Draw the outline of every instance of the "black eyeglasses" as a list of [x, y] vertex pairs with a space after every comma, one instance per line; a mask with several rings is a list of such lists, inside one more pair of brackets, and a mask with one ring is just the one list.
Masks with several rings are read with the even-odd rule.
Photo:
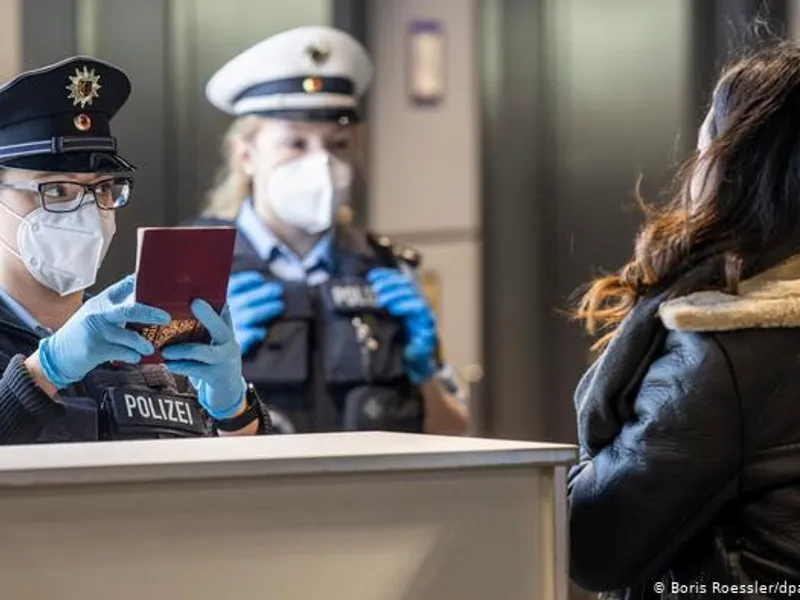
[[91, 184], [84, 184], [66, 181], [53, 181], [43, 182], [27, 181], [0, 183], [0, 188], [24, 191], [31, 191], [37, 193], [42, 207], [49, 212], [62, 213], [72, 212], [81, 207], [87, 198], [96, 203], [101, 210], [115, 210], [128, 204], [133, 186], [133, 179], [129, 177], [114, 177]]

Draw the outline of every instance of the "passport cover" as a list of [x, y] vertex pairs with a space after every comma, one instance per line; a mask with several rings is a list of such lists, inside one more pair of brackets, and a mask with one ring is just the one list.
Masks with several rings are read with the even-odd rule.
[[236, 231], [234, 227], [152, 227], [138, 229], [138, 238], [135, 283], [135, 298], [138, 302], [166, 310], [174, 320], [167, 326], [155, 326], [131, 323], [128, 327], [138, 332], [155, 346], [156, 353], [142, 358], [142, 365], [162, 362], [159, 350], [165, 346], [180, 343], [210, 343], [208, 331], [192, 315], [190, 305], [194, 299], [205, 299], [219, 314], [225, 305], [228, 281], [231, 271]]

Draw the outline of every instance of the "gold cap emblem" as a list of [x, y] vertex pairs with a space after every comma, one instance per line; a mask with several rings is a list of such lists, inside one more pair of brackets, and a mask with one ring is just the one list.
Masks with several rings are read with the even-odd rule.
[[303, 88], [305, 92], [311, 94], [320, 92], [323, 88], [323, 81], [319, 78], [314, 77], [310, 77], [303, 80]]
[[86, 131], [90, 129], [92, 124], [91, 119], [88, 114], [82, 113], [75, 116], [73, 120], [74, 126], [80, 131]]
[[314, 67], [318, 67], [324, 64], [330, 58], [330, 48], [325, 45], [320, 43], [321, 44], [312, 44], [306, 48], [306, 54], [314, 66]]
[[99, 97], [100, 81], [100, 76], [95, 73], [94, 69], [89, 70], [85, 65], [82, 69], [76, 68], [75, 74], [69, 77], [70, 84], [66, 88], [70, 92], [68, 99], [72, 99], [74, 107], [80, 105], [80, 108], [91, 106], [94, 99]]

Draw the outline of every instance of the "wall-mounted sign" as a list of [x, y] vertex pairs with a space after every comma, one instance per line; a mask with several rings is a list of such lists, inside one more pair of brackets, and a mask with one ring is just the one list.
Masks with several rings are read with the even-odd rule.
[[433, 20], [416, 20], [409, 24], [408, 37], [407, 67], [406, 71], [408, 91], [411, 103], [423, 106], [434, 106], [439, 104], [444, 100], [446, 82], [445, 73], [445, 36], [441, 22]]

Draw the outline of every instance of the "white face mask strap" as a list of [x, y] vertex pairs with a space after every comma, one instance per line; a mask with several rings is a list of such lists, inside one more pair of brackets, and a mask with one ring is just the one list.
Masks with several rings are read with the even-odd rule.
[[21, 261], [24, 262], [19, 252], [14, 249], [4, 240], [0, 237], [0, 246], [2, 247], [11, 254]]
[[25, 218], [19, 215], [14, 211], [4, 204], [5, 203], [0, 202], [0, 208], [1, 208], [14, 218], [18, 220], [19, 222], [23, 223], [25, 222]]
[[[19, 252], [11, 247], [7, 242], [0, 237], [0, 245], [7, 251], [21, 261], [24, 262], [23, 258]], [[19, 215], [7, 206], [4, 203], [0, 202], [0, 207], [10, 215], [19, 221], [21, 226], [25, 226], [25, 219]]]

